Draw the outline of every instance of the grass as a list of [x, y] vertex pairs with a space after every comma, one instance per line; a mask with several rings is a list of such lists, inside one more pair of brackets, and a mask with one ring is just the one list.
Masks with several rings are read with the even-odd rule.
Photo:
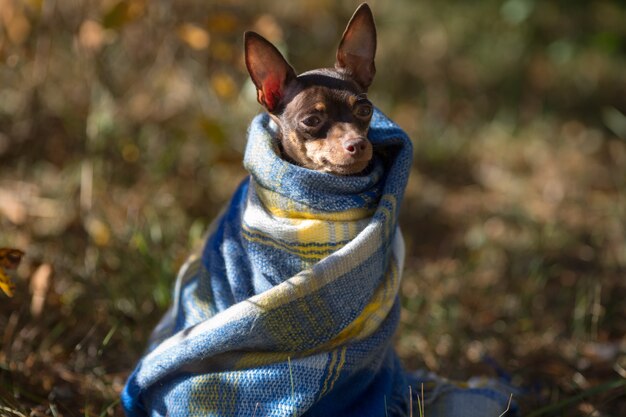
[[545, 406], [528, 414], [528, 417], [536, 417], [549, 415], [553, 415], [557, 412], [561, 414], [571, 409], [572, 406], [578, 403], [582, 400], [599, 394], [604, 394], [621, 390], [626, 386], [626, 381], [623, 379], [607, 382], [587, 390], [557, 403]]
[[[472, 4], [457, 1], [428, 3], [400, 0], [394, 3], [373, 1], [379, 36], [376, 79], [370, 95], [373, 101], [403, 127], [415, 141], [415, 159], [400, 218], [408, 251], [402, 286], [402, 315], [394, 345], [409, 369], [425, 368], [454, 379], [498, 372], [483, 359], [490, 358], [533, 394], [518, 400], [528, 415], [625, 416], [624, 369], [626, 238], [626, 121], [623, 5], [613, 1], [567, 4], [518, 0]], [[349, 2], [242, 3], [235, 1], [174, 4], [143, 2], [23, 2], [8, 0], [0, 10], [0, 246], [23, 248], [26, 257], [12, 276], [16, 284], [14, 298], [0, 297], [0, 415], [122, 416], [118, 400], [123, 383], [144, 348], [149, 333], [169, 303], [170, 290], [178, 267], [245, 174], [241, 164], [246, 125], [259, 108], [241, 60], [241, 33], [254, 28], [280, 45], [299, 71], [332, 63], [335, 42], [356, 4]], [[34, 275], [43, 264], [54, 271], [35, 287]], [[44, 297], [41, 309], [32, 307], [36, 295]]]
[[503, 417], [504, 416], [509, 412], [512, 402], [513, 398], [513, 394], [510, 394], [508, 404], [507, 402], [507, 406], [503, 413], [499, 415], [499, 417]]
[[[419, 417], [424, 417], [425, 413], [424, 406], [424, 401], [423, 384], [421, 385], [422, 393], [421, 391], [421, 396], [419, 395], [415, 398], [417, 398], [417, 404], [419, 415]], [[413, 387], [409, 386], [409, 417], [413, 417], [413, 397], [412, 388]]]

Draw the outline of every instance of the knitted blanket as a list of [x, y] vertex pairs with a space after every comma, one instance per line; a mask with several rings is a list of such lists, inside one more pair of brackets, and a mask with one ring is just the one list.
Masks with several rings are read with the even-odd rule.
[[[498, 416], [505, 409], [508, 395], [492, 389], [460, 390], [439, 379], [404, 373], [390, 344], [399, 318], [398, 292], [404, 257], [403, 239], [396, 221], [410, 169], [413, 148], [405, 132], [376, 110], [368, 136], [376, 150], [371, 166], [362, 175], [344, 177], [308, 170], [285, 162], [278, 155], [274, 125], [266, 114], [256, 116], [249, 130], [244, 163], [251, 175], [239, 187], [222, 215], [215, 221], [204, 248], [188, 260], [179, 273], [171, 307], [153, 333], [148, 349], [129, 379], [121, 398], [127, 416], [314, 416], [408, 416], [409, 384], [430, 382], [427, 410], [441, 410], [427, 415]], [[467, 397], [480, 413], [467, 413]]]

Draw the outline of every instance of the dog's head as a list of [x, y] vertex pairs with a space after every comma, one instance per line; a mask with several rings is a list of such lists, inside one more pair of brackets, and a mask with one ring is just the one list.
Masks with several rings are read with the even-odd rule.
[[356, 11], [348, 24], [338, 47], [334, 68], [317, 69], [298, 75], [273, 44], [254, 32], [245, 32], [245, 59], [248, 70], [257, 90], [258, 102], [262, 104], [279, 127], [281, 148], [284, 158], [303, 167], [340, 175], [358, 174], [368, 166], [373, 154], [372, 146], [367, 137], [373, 106], [366, 94], [375, 74], [376, 29], [371, 10], [367, 4], [362, 4]]

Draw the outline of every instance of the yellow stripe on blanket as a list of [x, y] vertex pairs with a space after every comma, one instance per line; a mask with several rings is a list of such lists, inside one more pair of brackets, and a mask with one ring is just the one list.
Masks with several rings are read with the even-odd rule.
[[329, 384], [331, 378], [334, 373], [334, 368], [337, 362], [338, 355], [337, 354], [337, 350], [333, 350], [331, 353], [331, 359], [327, 372], [326, 377], [322, 386], [322, 388], [319, 394], [318, 398], [322, 398], [322, 397], [326, 392], [328, 388]]
[[236, 412], [237, 400], [239, 387], [241, 376], [239, 373], [225, 374], [203, 374], [193, 377], [187, 405], [189, 415], [194, 416], [204, 416], [220, 414], [223, 415], [225, 411], [231, 415]]
[[[308, 234], [308, 229], [302, 232], [302, 236], [308, 236], [308, 239], [302, 238], [302, 239], [287, 241], [277, 239], [270, 234], [250, 227], [246, 224], [242, 224], [243, 236], [249, 242], [261, 244], [285, 251], [305, 260], [320, 260], [341, 248], [349, 242], [349, 238], [333, 243], [317, 243], [314, 236]], [[317, 231], [309, 230], [313, 233], [317, 233], [322, 234], [323, 229], [319, 228]], [[300, 231], [296, 234], [300, 237]]]
[[397, 265], [392, 261], [386, 274], [385, 279], [377, 289], [371, 301], [366, 305], [361, 314], [340, 332], [336, 337], [319, 349], [326, 350], [352, 341], [364, 339], [374, 333], [379, 327], [381, 323], [387, 316], [395, 301], [399, 284], [399, 277]]

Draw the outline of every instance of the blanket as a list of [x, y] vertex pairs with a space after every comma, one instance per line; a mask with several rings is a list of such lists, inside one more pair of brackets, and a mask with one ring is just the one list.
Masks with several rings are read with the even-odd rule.
[[276, 140], [276, 126], [265, 113], [256, 117], [250, 126], [244, 164], [251, 175], [241, 184], [222, 214], [213, 224], [204, 247], [186, 261], [177, 278], [171, 307], [153, 332], [148, 349], [127, 382], [121, 400], [127, 416], [316, 416], [375, 417], [409, 415], [409, 385], [428, 384], [427, 415], [498, 416], [506, 407], [508, 393], [493, 387], [461, 389], [438, 378], [404, 372], [390, 343], [400, 315], [398, 293], [404, 258], [404, 244], [398, 225], [398, 213], [409, 174], [413, 149], [407, 134], [376, 109], [368, 136], [375, 150], [371, 166], [359, 176], [338, 176], [297, 167], [280, 158]]

